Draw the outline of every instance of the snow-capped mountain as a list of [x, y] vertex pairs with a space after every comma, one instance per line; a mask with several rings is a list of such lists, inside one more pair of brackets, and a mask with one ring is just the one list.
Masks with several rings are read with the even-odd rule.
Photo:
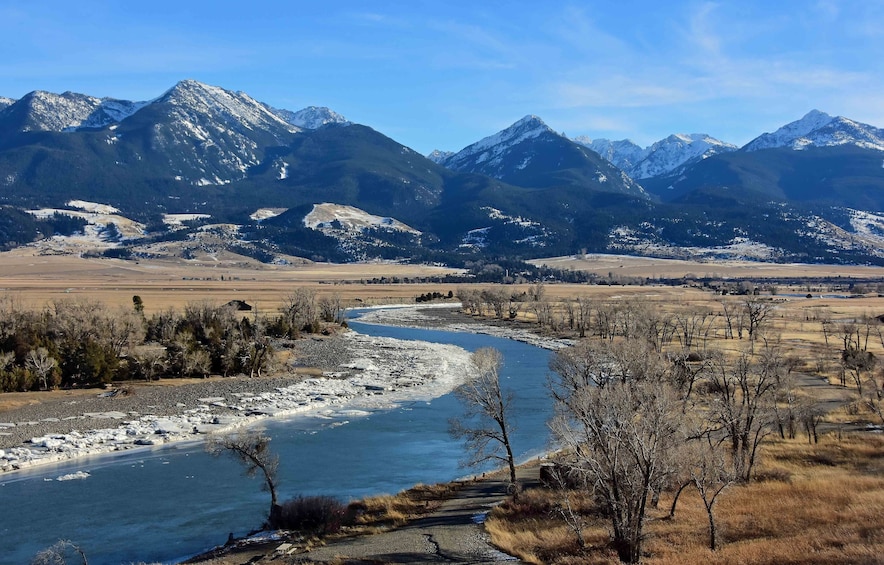
[[1, 110], [13, 104], [16, 101], [13, 99], [0, 96], [0, 110]]
[[627, 172], [630, 170], [647, 155], [647, 151], [628, 139], [618, 141], [614, 141], [606, 139], [591, 139], [587, 136], [578, 136], [572, 140], [591, 149], [610, 162], [619, 168]]
[[[448, 262], [477, 258], [525, 258], [539, 254], [614, 251], [693, 256], [702, 247], [733, 255], [749, 248], [769, 250], [771, 257], [783, 260], [865, 262], [884, 264], [880, 242], [884, 198], [880, 130], [818, 112], [759, 139], [783, 147], [835, 144], [810, 150], [735, 151], [733, 146], [703, 135], [674, 135], [643, 149], [629, 141], [569, 140], [532, 115], [453, 154], [437, 151], [425, 157], [366, 126], [321, 127], [348, 122], [327, 108], [313, 107], [297, 112], [277, 110], [244, 94], [186, 79], [147, 104], [79, 95], [33, 92], [20, 100], [0, 99], [0, 224], [16, 228], [0, 230], [0, 249], [28, 243], [43, 234], [76, 232], [84, 214], [103, 209], [143, 225], [149, 238], [155, 229], [203, 231], [194, 222], [229, 225], [238, 234], [231, 248], [267, 261], [280, 254], [335, 261], [376, 257]], [[323, 202], [335, 202], [330, 216], [317, 220]], [[61, 218], [52, 212], [74, 206], [83, 210]], [[821, 237], [825, 224], [842, 238]], [[643, 179], [640, 187], [622, 168]], [[318, 230], [304, 220], [312, 212]], [[414, 229], [398, 229], [395, 218]], [[160, 246], [151, 246], [142, 252], [153, 255]], [[811, 207], [820, 220], [808, 219]]]
[[528, 115], [504, 130], [485, 138], [442, 160], [440, 164], [452, 170], [486, 175], [517, 186], [538, 188], [556, 186], [575, 186], [583, 189], [630, 194], [641, 197], [646, 197], [643, 189], [624, 173], [594, 152], [554, 131], [537, 116]]
[[328, 124], [347, 125], [351, 123], [343, 116], [326, 107], [310, 106], [301, 110], [294, 112], [282, 109], [271, 109], [277, 114], [290, 124], [302, 129], [313, 130]]
[[688, 165], [716, 154], [734, 151], [738, 148], [735, 145], [720, 141], [705, 134], [674, 134], [653, 144], [648, 148], [646, 156], [632, 169], [631, 176], [638, 179], [643, 179], [677, 173]]
[[434, 150], [426, 156], [428, 159], [438, 164], [443, 164], [444, 161], [449, 158], [455, 154], [453, 151], [446, 151], [436, 149], [438, 150]]
[[190, 80], [183, 80], [131, 118], [123, 122], [117, 132], [119, 136], [147, 135], [152, 148], [167, 160], [177, 179], [200, 186], [225, 184], [245, 177], [248, 168], [262, 163], [266, 147], [287, 145], [301, 129], [287, 122], [264, 104], [241, 92], [236, 92]]
[[[223, 126], [253, 130], [262, 129], [274, 135], [281, 131], [295, 134], [301, 129], [287, 122], [263, 104], [255, 100], [243, 92], [235, 92], [191, 80], [182, 80], [152, 104], [167, 104], [171, 109], [171, 116], [185, 124], [193, 124], [194, 117], [204, 122], [208, 119], [215, 123]], [[193, 131], [198, 138], [202, 132]]]
[[754, 151], [773, 148], [788, 148], [799, 150], [809, 147], [828, 147], [846, 145], [853, 145], [866, 149], [884, 151], [884, 130], [839, 116], [834, 117], [817, 110], [812, 110], [799, 120], [789, 123], [772, 133], [765, 133], [743, 146], [743, 151]]
[[734, 151], [738, 148], [735, 145], [718, 140], [706, 134], [697, 133], [693, 134], [674, 134], [643, 149], [629, 140], [613, 141], [605, 139], [591, 140], [584, 136], [574, 140], [592, 149], [623, 170], [631, 177], [639, 180], [676, 174], [692, 164], [716, 154]]
[[477, 172], [482, 169], [482, 173], [500, 179], [504, 171], [503, 164], [504, 157], [510, 150], [523, 142], [543, 136], [558, 135], [538, 117], [533, 115], [528, 115], [501, 131], [470, 145], [446, 159], [441, 164], [451, 169], [462, 171]]
[[13, 101], [0, 111], [0, 123], [7, 128], [22, 132], [33, 131], [66, 131], [84, 128], [100, 128], [120, 121], [133, 114], [147, 104], [143, 102], [134, 102], [109, 98], [101, 99], [87, 95], [70, 92], [59, 94], [42, 91], [33, 91], [17, 101]]

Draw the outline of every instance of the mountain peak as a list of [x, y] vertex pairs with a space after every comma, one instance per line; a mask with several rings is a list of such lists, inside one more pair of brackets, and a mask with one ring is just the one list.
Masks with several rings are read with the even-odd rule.
[[451, 151], [447, 151], [435, 149], [437, 150], [434, 150], [426, 156], [428, 159], [438, 164], [443, 164], [444, 161], [454, 155], [455, 153]]
[[839, 116], [835, 117], [818, 110], [812, 110], [799, 119], [787, 124], [772, 133], [765, 133], [748, 143], [742, 150], [751, 151], [773, 148], [790, 148], [794, 150], [800, 150], [810, 147], [818, 147], [850, 145], [884, 151], [884, 130]]
[[302, 129], [314, 130], [329, 124], [348, 125], [351, 123], [343, 116], [326, 107], [313, 106], [309, 106], [301, 110], [294, 112], [282, 109], [271, 109], [278, 115], [288, 123]]
[[459, 169], [459, 163], [464, 163], [475, 159], [479, 163], [486, 161], [493, 163], [497, 161], [501, 155], [513, 147], [525, 141], [539, 137], [545, 134], [559, 136], [538, 117], [534, 115], [527, 115], [510, 126], [496, 133], [470, 145], [454, 155], [446, 159], [444, 165], [450, 168]]
[[633, 178], [641, 180], [653, 177], [671, 174], [680, 170], [692, 163], [718, 153], [736, 150], [736, 146], [716, 139], [704, 133], [696, 133], [688, 134], [679, 133], [672, 134], [644, 149], [629, 140], [613, 141], [605, 139], [590, 140], [586, 135], [573, 140], [588, 147], [624, 171]]
[[548, 127], [540, 117], [530, 114], [525, 116], [510, 126], [510, 128], [517, 128], [529, 125], [533, 127]]
[[0, 103], [0, 109], [4, 109], [4, 114], [8, 120], [7, 126], [20, 131], [69, 131], [81, 128], [100, 128], [121, 120], [141, 107], [138, 103], [116, 100], [108, 98], [102, 99], [87, 95], [67, 91], [60, 95], [38, 89], [27, 94], [17, 101], [12, 101], [7, 105]]

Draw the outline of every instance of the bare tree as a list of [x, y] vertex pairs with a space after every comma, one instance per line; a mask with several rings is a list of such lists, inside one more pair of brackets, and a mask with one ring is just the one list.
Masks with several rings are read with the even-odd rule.
[[297, 289], [285, 298], [282, 314], [287, 324], [291, 336], [296, 336], [301, 331], [305, 329], [310, 330], [312, 326], [318, 319], [316, 300], [316, 296], [313, 290], [301, 287]]
[[335, 293], [330, 296], [324, 297], [318, 301], [318, 305], [321, 319], [326, 322], [342, 323], [345, 310], [343, 306], [343, 302], [340, 294]]
[[592, 303], [588, 298], [578, 297], [577, 300], [577, 319], [576, 323], [580, 338], [586, 337], [586, 329], [590, 326], [591, 322]]
[[748, 336], [751, 341], [755, 339], [760, 329], [772, 313], [774, 309], [774, 305], [771, 301], [761, 299], [757, 297], [747, 297], [743, 303], [744, 310], [748, 323]]
[[210, 436], [206, 443], [206, 450], [215, 457], [225, 453], [229, 454], [244, 465], [246, 475], [252, 477], [260, 473], [264, 480], [264, 489], [270, 492], [271, 498], [269, 521], [271, 527], [275, 524], [280, 508], [277, 495], [277, 484], [278, 456], [272, 453], [269, 448], [270, 438], [261, 431], [254, 429], [248, 429], [235, 434]]
[[497, 288], [492, 289], [485, 289], [480, 292], [480, 299], [491, 308], [496, 318], [500, 319], [504, 319], [504, 312], [509, 300], [509, 297], [503, 289]]
[[709, 524], [710, 542], [710, 549], [714, 551], [717, 547], [717, 529], [714, 512], [714, 506], [720, 495], [737, 480], [732, 467], [727, 464], [726, 459], [720, 448], [720, 444], [713, 441], [711, 436], [707, 435], [694, 443], [690, 466], [690, 477], [702, 500], [706, 511]]
[[43, 390], [49, 390], [54, 383], [50, 383], [50, 376], [57, 365], [56, 361], [49, 353], [45, 347], [38, 347], [37, 349], [29, 351], [26, 360], [26, 365], [37, 374], [42, 383]]
[[82, 548], [68, 540], [60, 540], [48, 548], [38, 552], [32, 560], [30, 565], [68, 565], [68, 558], [70, 553], [76, 554], [83, 565], [88, 565], [86, 555]]
[[684, 351], [689, 351], [694, 348], [697, 341], [702, 338], [705, 345], [705, 338], [706, 338], [715, 319], [715, 315], [707, 310], [700, 308], [693, 308], [677, 312], [674, 317], [674, 321], [676, 329], [676, 335]]
[[450, 419], [450, 432], [452, 436], [464, 440], [469, 453], [466, 466], [475, 466], [487, 461], [500, 461], [508, 466], [511, 485], [516, 486], [515, 462], [510, 440], [511, 427], [508, 418], [513, 394], [502, 392], [500, 385], [500, 371], [503, 362], [501, 352], [492, 348], [480, 348], [471, 355], [471, 360], [478, 375], [454, 391], [455, 395], [465, 407], [463, 417]]
[[668, 464], [682, 444], [682, 413], [676, 396], [668, 385], [657, 379], [637, 379], [624, 382], [614, 381], [603, 387], [583, 387], [566, 399], [556, 399], [556, 415], [551, 423], [554, 436], [573, 456], [572, 467], [583, 476], [585, 483], [598, 497], [611, 521], [613, 532], [613, 544], [621, 561], [634, 564], [640, 561], [648, 494], [659, 490], [672, 474]]
[[760, 370], [752, 361], [748, 354], [743, 353], [731, 362], [722, 355], [718, 355], [711, 365], [708, 379], [711, 398], [709, 415], [715, 431], [722, 433], [731, 446], [731, 456], [736, 475], [743, 481], [749, 482], [759, 446], [770, 430], [773, 396], [776, 385], [776, 378], [768, 371]]

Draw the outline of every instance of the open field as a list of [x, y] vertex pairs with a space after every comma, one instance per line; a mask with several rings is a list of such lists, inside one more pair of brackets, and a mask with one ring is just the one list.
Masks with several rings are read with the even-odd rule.
[[637, 257], [620, 255], [589, 254], [580, 256], [566, 256], [531, 260], [529, 263], [539, 266], [544, 265], [556, 269], [585, 271], [604, 277], [610, 274], [617, 276], [649, 278], [653, 280], [659, 278], [752, 278], [756, 279], [777, 278], [798, 278], [847, 277], [863, 279], [884, 277], [884, 268], [869, 266], [802, 264], [783, 264], [740, 261], [702, 262], [669, 259]]
[[[141, 296], [148, 314], [202, 300], [222, 303], [236, 299], [243, 300], [263, 311], [276, 311], [286, 296], [299, 286], [312, 287], [324, 294], [336, 293], [349, 300], [373, 298], [375, 302], [391, 302], [412, 301], [414, 297], [426, 291], [427, 285], [393, 284], [387, 285], [363, 284], [359, 281], [383, 277], [392, 278], [444, 276], [458, 271], [441, 267], [384, 263], [336, 264], [309, 263], [304, 265], [272, 266], [242, 261], [220, 263], [173, 261], [138, 262], [113, 259], [82, 258], [70, 255], [36, 256], [25, 251], [15, 251], [0, 254], [0, 291], [26, 305], [39, 307], [60, 299], [77, 298], [96, 300], [111, 306], [131, 306], [133, 294]], [[433, 290], [454, 289], [454, 285], [433, 285]]]
[[[432, 266], [383, 263], [268, 265], [243, 260], [217, 261], [130, 261], [114, 259], [84, 258], [72, 255], [35, 255], [33, 250], [25, 248], [0, 254], [0, 292], [28, 306], [41, 307], [61, 299], [79, 298], [99, 301], [110, 306], [131, 306], [133, 295], [141, 296], [147, 314], [205, 299], [218, 304], [236, 299], [245, 301], [263, 312], [275, 312], [291, 292], [299, 286], [308, 286], [322, 295], [337, 293], [348, 305], [408, 302], [427, 291], [456, 292], [460, 285], [429, 283], [425, 284], [393, 283], [394, 278], [430, 277], [457, 274], [458, 270]], [[605, 276], [610, 272], [640, 278], [699, 276], [776, 278], [797, 277], [849, 277], [869, 279], [884, 279], [884, 267], [814, 265], [786, 265], [730, 262], [713, 264], [646, 258], [598, 255], [582, 260], [559, 258], [534, 261], [565, 269], [585, 269]], [[549, 284], [545, 293], [551, 298], [590, 296], [602, 299], [640, 295], [652, 301], [687, 303], [710, 300], [711, 293], [691, 288]], [[872, 297], [851, 299], [849, 310], [860, 310], [877, 307], [883, 302]], [[816, 298], [807, 307], [840, 309], [846, 300], [829, 301]], [[514, 293], [526, 292], [530, 284], [505, 286]], [[803, 296], [807, 288], [781, 289]], [[385, 278], [390, 283], [368, 284], [362, 281]]]

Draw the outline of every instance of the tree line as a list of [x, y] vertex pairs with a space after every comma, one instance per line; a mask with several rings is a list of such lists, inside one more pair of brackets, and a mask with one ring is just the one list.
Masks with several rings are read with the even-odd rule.
[[300, 288], [289, 295], [280, 311], [269, 315], [239, 312], [235, 303], [220, 305], [204, 301], [187, 304], [181, 311], [171, 309], [145, 317], [142, 298], [134, 296], [132, 308], [112, 308], [92, 300], [59, 300], [40, 310], [25, 308], [7, 296], [0, 301], [0, 392], [47, 390], [55, 388], [92, 387], [133, 379], [153, 380], [162, 377], [205, 377], [211, 374], [260, 376], [277, 366], [277, 351], [281, 340], [296, 339], [300, 334], [321, 332], [326, 324], [342, 324], [344, 308], [339, 296], [318, 297], [312, 290]]

